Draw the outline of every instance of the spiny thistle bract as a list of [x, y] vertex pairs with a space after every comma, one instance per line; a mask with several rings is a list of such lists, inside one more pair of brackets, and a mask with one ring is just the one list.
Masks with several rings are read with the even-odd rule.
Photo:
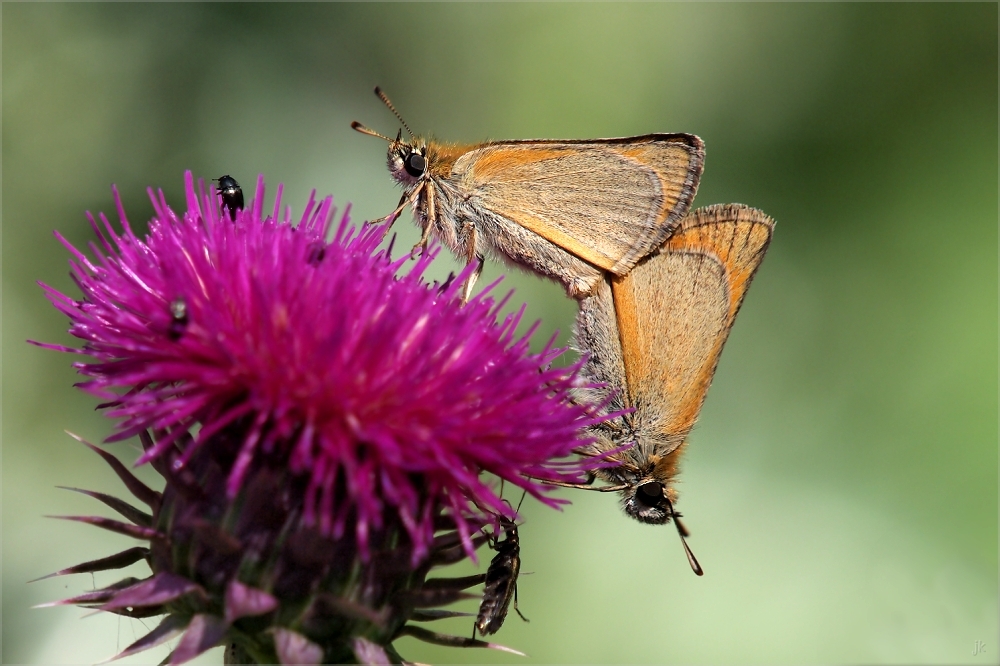
[[472, 557], [500, 516], [516, 517], [483, 473], [520, 488], [549, 506], [559, 505], [544, 482], [581, 482], [584, 464], [568, 457], [586, 442], [581, 430], [595, 422], [592, 409], [571, 400], [577, 370], [550, 367], [557, 350], [530, 353], [527, 336], [514, 335], [521, 312], [496, 322], [502, 304], [483, 292], [463, 305], [458, 298], [464, 274], [446, 285], [428, 284], [422, 276], [437, 253], [427, 253], [410, 265], [379, 247], [385, 228], [355, 229], [345, 213], [334, 230], [332, 198], [310, 199], [297, 226], [282, 208], [280, 185], [271, 216], [263, 216], [263, 177], [248, 208], [221, 212], [221, 196], [185, 174], [187, 212], [178, 216], [159, 192], [148, 191], [156, 213], [145, 237], [132, 232], [116, 190], [114, 196], [123, 232], [117, 233], [105, 217], [89, 218], [98, 237], [88, 256], [60, 237], [72, 255], [72, 276], [83, 296], [75, 299], [42, 284], [51, 302], [71, 320], [70, 333], [84, 341], [80, 349], [41, 345], [89, 357], [74, 365], [117, 427], [109, 442], [138, 436], [145, 451], [136, 464], [150, 463], [166, 482], [162, 494], [143, 485], [117, 458], [94, 446], [145, 510], [103, 493], [83, 491], [119, 512], [128, 522], [85, 516], [71, 517], [142, 540], [149, 544], [57, 572], [63, 574], [117, 569], [145, 559], [153, 574], [144, 580], [128, 579], [63, 602], [135, 617], [166, 616], [157, 627], [119, 655], [129, 655], [181, 635], [168, 661], [179, 664], [216, 645], [227, 645], [228, 663], [401, 662], [391, 642], [402, 634], [454, 646], [501, 647], [490, 643], [435, 633], [411, 623], [456, 615], [438, 608], [468, 596], [462, 591], [483, 577], [426, 579], [432, 568]]

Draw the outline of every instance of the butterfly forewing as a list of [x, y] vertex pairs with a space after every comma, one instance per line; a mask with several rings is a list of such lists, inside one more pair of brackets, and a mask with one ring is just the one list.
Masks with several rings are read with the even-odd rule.
[[683, 222], [681, 232], [667, 241], [661, 249], [662, 253], [681, 251], [703, 251], [715, 256], [725, 269], [730, 292], [730, 327], [736, 315], [752, 279], [764, 256], [770, 241], [774, 224], [770, 217], [755, 209], [736, 204], [710, 206], [693, 212]]
[[685, 218], [675, 235], [665, 243], [660, 253], [639, 264], [629, 275], [613, 280], [613, 293], [622, 346], [628, 398], [636, 409], [636, 417], [655, 421], [647, 424], [679, 445], [693, 425], [704, 400], [724, 344], [743, 297], [768, 245], [773, 224], [764, 214], [744, 206], [716, 206], [696, 211]]
[[582, 259], [614, 274], [623, 274], [658, 245], [676, 228], [678, 219], [688, 210], [700, 177], [704, 153], [700, 139], [691, 135], [663, 135], [575, 142], [505, 142], [489, 144], [466, 153], [454, 163], [451, 173], [478, 205], [515, 222]]

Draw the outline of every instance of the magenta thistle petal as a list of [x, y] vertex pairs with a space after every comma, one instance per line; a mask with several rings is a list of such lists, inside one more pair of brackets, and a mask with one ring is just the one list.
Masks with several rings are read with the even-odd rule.
[[220, 618], [207, 614], [198, 614], [193, 617], [185, 632], [171, 656], [170, 665], [186, 663], [209, 649], [218, 645], [225, 636], [228, 629], [228, 624]]
[[321, 647], [310, 641], [303, 635], [294, 631], [279, 628], [274, 631], [274, 639], [277, 654], [282, 664], [291, 665], [309, 665], [322, 663], [323, 651]]
[[188, 594], [195, 594], [202, 597], [206, 596], [204, 590], [192, 581], [171, 573], [158, 573], [148, 579], [142, 581], [115, 594], [114, 598], [102, 606], [100, 610], [111, 610], [137, 606], [158, 606]]
[[144, 636], [130, 645], [124, 650], [105, 662], [104, 663], [124, 658], [155, 647], [172, 639], [181, 634], [185, 628], [186, 620], [174, 615], [167, 615], [159, 625]]
[[274, 596], [263, 591], [241, 583], [235, 579], [228, 583], [225, 594], [225, 619], [229, 624], [242, 617], [260, 615], [273, 611], [278, 605], [278, 601]]

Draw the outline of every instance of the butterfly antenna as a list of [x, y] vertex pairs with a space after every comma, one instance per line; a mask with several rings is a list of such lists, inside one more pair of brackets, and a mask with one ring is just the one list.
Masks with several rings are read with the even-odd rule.
[[377, 85], [374, 90], [375, 93], [379, 98], [397, 118], [412, 138], [414, 135], [407, 124], [388, 98]]
[[383, 139], [384, 140], [390, 143], [393, 141], [390, 138], [383, 135], [362, 125], [361, 123], [355, 121], [351, 123], [351, 127], [355, 130], [361, 133]]
[[689, 564], [696, 575], [702, 576], [704, 572], [687, 543], [685, 537], [689, 535], [687, 530], [680, 521], [678, 515], [675, 511], [669, 499], [664, 496], [668, 508], [672, 519], [676, 527], [688, 560]]
[[519, 513], [520, 508], [526, 496], [526, 488], [524, 488], [522, 492], [522, 496], [516, 509], [515, 508], [515, 512]]

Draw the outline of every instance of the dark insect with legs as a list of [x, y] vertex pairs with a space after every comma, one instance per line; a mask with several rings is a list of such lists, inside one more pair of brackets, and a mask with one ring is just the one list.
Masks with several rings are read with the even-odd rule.
[[515, 612], [526, 622], [530, 621], [519, 610], [517, 604], [517, 580], [520, 568], [520, 550], [517, 526], [514, 521], [502, 516], [498, 517], [504, 533], [504, 540], [500, 541], [498, 536], [491, 547], [497, 552], [486, 571], [483, 596], [473, 633], [473, 639], [477, 629], [482, 636], [495, 634], [502, 626], [507, 614], [512, 598]]
[[229, 175], [224, 175], [217, 179], [218, 184], [217, 193], [221, 195], [223, 200], [223, 205], [229, 212], [231, 218], [235, 220], [237, 210], [242, 210], [244, 207], [244, 198], [242, 188], [234, 178]]

